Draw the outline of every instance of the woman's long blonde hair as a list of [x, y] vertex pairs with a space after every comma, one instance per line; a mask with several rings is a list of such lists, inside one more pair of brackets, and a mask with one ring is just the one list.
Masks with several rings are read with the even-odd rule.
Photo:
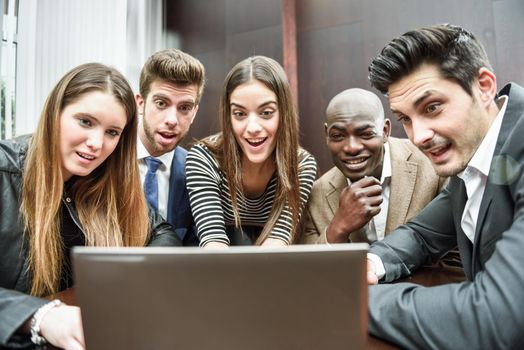
[[261, 82], [276, 95], [280, 118], [276, 138], [276, 146], [272, 155], [278, 173], [275, 197], [268, 220], [255, 244], [261, 244], [270, 234], [286, 204], [289, 206], [292, 218], [292, 227], [291, 238], [293, 242], [298, 227], [300, 207], [299, 179], [298, 175], [299, 127], [298, 117], [293, 102], [290, 86], [286, 75], [279, 63], [272, 59], [264, 56], [252, 56], [240, 62], [232, 68], [225, 79], [220, 104], [219, 116], [221, 128], [221, 135], [213, 142], [213, 138], [204, 140], [204, 144], [208, 147], [217, 159], [222, 170], [225, 174], [230, 188], [236, 228], [241, 226], [238, 210], [237, 191], [243, 195], [242, 180], [242, 151], [235, 138], [232, 126], [231, 117], [230, 98], [233, 91], [239, 86], [254, 80]]
[[113, 95], [126, 110], [127, 122], [117, 146], [110, 156], [96, 169], [88, 175], [76, 179], [70, 191], [85, 237], [86, 246], [143, 246], [147, 242], [149, 229], [147, 207], [141, 187], [136, 157], [137, 115], [133, 92], [126, 80], [117, 70], [98, 63], [88, 63], [72, 69], [58, 82], [49, 95], [44, 106], [37, 129], [32, 138], [24, 166], [21, 211], [28, 240], [28, 251], [29, 267], [32, 277], [30, 293], [36, 296], [44, 296], [58, 291], [64, 258], [63, 247], [61, 236], [61, 210], [64, 185], [60, 147], [60, 119], [62, 110], [88, 92], [99, 91]]

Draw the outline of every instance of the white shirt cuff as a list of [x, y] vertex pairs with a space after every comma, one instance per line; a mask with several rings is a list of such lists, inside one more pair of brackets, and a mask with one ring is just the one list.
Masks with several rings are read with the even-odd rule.
[[371, 253], [367, 253], [367, 259], [371, 261], [373, 263], [375, 272], [376, 275], [379, 280], [383, 278], [385, 275], [385, 270], [384, 265], [381, 259], [378, 255]]

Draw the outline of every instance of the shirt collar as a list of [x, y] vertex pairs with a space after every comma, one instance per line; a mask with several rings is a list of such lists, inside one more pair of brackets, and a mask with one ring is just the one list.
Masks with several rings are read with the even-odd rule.
[[384, 143], [384, 152], [383, 165], [381, 177], [380, 181], [382, 185], [387, 179], [391, 178], [392, 171], [391, 166], [391, 162], [390, 151], [389, 142]]
[[[174, 155], [176, 148], [175, 149], [175, 150], [163, 154], [155, 158], [159, 159], [166, 168], [170, 169], [174, 156]], [[142, 142], [139, 136], [137, 136], [137, 156], [138, 160], [141, 160], [149, 156], [150, 156], [150, 154], [145, 147]]]
[[464, 180], [466, 176], [465, 173], [468, 168], [474, 168], [487, 177], [489, 174], [491, 163], [496, 146], [503, 119], [506, 109], [508, 101], [508, 96], [502, 96], [498, 99], [497, 103], [502, 105], [487, 133], [468, 164], [465, 170], [459, 173], [457, 176]]

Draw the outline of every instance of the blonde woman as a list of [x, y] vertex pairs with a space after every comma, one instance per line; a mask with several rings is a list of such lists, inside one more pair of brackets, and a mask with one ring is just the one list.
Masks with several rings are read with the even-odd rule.
[[275, 60], [262, 56], [254, 56], [241, 61], [230, 71], [225, 80], [219, 115], [222, 132], [197, 143], [189, 152], [186, 163], [186, 175], [191, 207], [196, 223], [201, 246], [208, 247], [222, 247], [235, 244], [286, 245], [295, 242], [301, 212], [308, 199], [316, 174], [316, 160], [299, 146], [299, 125], [287, 79], [282, 67]]
[[89, 63], [74, 68], [59, 81], [48, 97], [34, 135], [0, 142], [0, 185], [1, 191], [0, 254], [2, 258], [0, 269], [0, 347], [31, 341], [38, 344], [46, 341], [64, 349], [84, 349], [84, 342], [79, 308], [47, 300], [42, 298], [73, 286], [69, 253], [75, 245], [109, 246], [180, 245], [179, 241], [166, 223], [154, 214], [149, 214], [140, 183], [136, 159], [137, 118], [133, 92], [124, 77], [117, 71], [101, 64]]

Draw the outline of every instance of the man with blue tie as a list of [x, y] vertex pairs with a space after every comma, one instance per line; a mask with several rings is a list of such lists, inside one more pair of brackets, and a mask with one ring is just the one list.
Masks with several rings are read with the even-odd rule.
[[163, 216], [172, 225], [184, 245], [199, 245], [189, 203], [185, 179], [185, 162], [187, 151], [178, 145], [187, 133], [196, 115], [205, 82], [205, 69], [199, 60], [177, 49], [168, 49], [154, 53], [146, 62], [141, 72], [139, 87], [140, 93], [135, 96], [140, 118], [138, 133], [138, 153], [140, 173], [144, 184], [144, 191], [149, 204]]

